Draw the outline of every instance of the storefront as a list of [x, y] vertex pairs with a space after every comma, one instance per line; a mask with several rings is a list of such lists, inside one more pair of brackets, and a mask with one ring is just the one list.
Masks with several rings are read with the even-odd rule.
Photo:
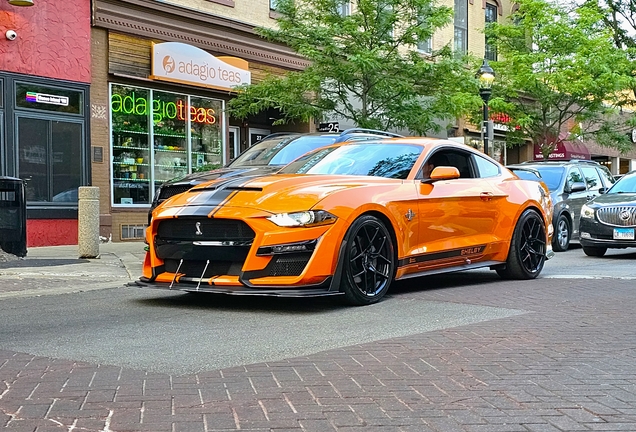
[[157, 186], [168, 180], [191, 173], [220, 167], [261, 137], [277, 130], [271, 125], [275, 118], [270, 112], [244, 120], [231, 119], [225, 112], [226, 104], [235, 94], [234, 87], [263, 79], [268, 74], [282, 74], [289, 70], [298, 70], [306, 67], [306, 62], [282, 46], [269, 43], [259, 38], [251, 26], [172, 5], [142, 0], [140, 4], [96, 0], [92, 41], [93, 46], [92, 129], [92, 148], [93, 184], [100, 187], [100, 234], [115, 241], [143, 238], [148, 210]]

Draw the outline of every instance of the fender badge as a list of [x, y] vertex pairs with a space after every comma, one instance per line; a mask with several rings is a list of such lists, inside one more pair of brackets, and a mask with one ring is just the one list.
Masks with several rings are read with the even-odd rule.
[[410, 221], [415, 217], [415, 213], [410, 209], [408, 209], [407, 213], [404, 215], [407, 220]]

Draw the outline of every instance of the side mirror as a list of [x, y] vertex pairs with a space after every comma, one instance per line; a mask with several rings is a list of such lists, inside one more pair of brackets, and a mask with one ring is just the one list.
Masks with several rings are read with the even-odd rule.
[[423, 179], [421, 183], [431, 183], [442, 180], [447, 180], [459, 178], [460, 176], [459, 170], [455, 167], [445, 166], [441, 166], [434, 168], [430, 175], [430, 179]]
[[570, 193], [577, 192], [586, 191], [587, 188], [585, 183], [583, 182], [574, 182], [570, 188]]

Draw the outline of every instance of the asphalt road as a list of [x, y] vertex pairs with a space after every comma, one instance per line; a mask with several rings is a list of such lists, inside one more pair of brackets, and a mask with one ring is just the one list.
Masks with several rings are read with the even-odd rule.
[[[389, 296], [379, 304], [355, 308], [343, 306], [333, 299], [269, 299], [199, 295], [135, 288], [102, 289], [69, 294], [4, 299], [0, 321], [0, 348], [43, 356], [91, 362], [179, 375], [240, 365], [284, 359], [355, 344], [449, 328], [526, 313], [526, 311], [465, 304], [460, 297], [452, 302], [434, 302], [417, 296], [429, 288], [471, 286], [478, 290], [480, 284], [497, 281], [503, 290], [516, 282], [501, 281], [493, 271], [480, 270], [418, 279], [396, 284]], [[541, 278], [636, 278], [633, 265], [636, 254], [630, 251], [610, 251], [604, 259], [586, 257], [577, 245], [572, 250], [559, 254], [547, 263]]]

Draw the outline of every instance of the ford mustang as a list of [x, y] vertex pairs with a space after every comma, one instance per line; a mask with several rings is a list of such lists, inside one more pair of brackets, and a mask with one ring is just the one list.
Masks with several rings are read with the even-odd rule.
[[340, 295], [350, 304], [363, 305], [380, 301], [393, 281], [433, 274], [482, 267], [493, 269], [503, 278], [532, 279], [540, 275], [546, 259], [553, 255], [550, 245], [552, 206], [549, 195], [542, 183], [521, 179], [489, 157], [464, 145], [431, 138], [398, 138], [373, 141], [341, 143], [310, 152], [285, 167], [277, 174], [209, 181], [168, 199], [155, 209], [145, 237], [149, 245], [138, 286], [198, 292], [279, 296], [317, 296]]

